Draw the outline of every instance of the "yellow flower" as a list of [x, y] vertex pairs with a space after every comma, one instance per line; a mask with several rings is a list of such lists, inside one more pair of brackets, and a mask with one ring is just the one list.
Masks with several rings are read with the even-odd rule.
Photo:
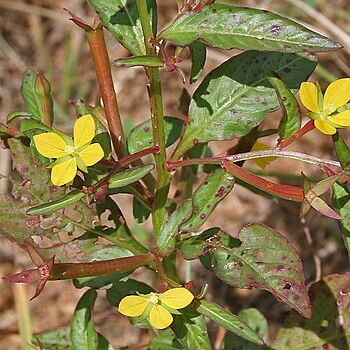
[[314, 120], [315, 127], [323, 133], [329, 135], [336, 134], [336, 128], [342, 128], [340, 127], [350, 126], [350, 110], [339, 112], [337, 112], [338, 109], [346, 104], [350, 99], [350, 78], [344, 78], [332, 82], [327, 88], [324, 95], [319, 91], [319, 87], [311, 82], [302, 82], [300, 90], [300, 97], [303, 104], [310, 112], [309, 117]]
[[173, 321], [173, 318], [171, 312], [188, 306], [192, 301], [194, 297], [192, 293], [185, 288], [175, 288], [159, 294], [153, 293], [145, 295], [133, 295], [124, 297], [119, 304], [118, 311], [124, 315], [131, 317], [138, 317], [142, 315], [149, 317], [149, 322], [154, 328], [161, 329], [167, 328]]
[[77, 119], [74, 125], [74, 141], [68, 136], [54, 132], [43, 133], [34, 136], [33, 139], [36, 147], [39, 153], [48, 158], [55, 158], [58, 160], [53, 163], [51, 174], [51, 180], [54, 185], [61, 186], [68, 183], [73, 180], [77, 173], [78, 168], [87, 173], [87, 167], [95, 164], [104, 157], [104, 153], [100, 144], [96, 143], [90, 144], [95, 135], [95, 123], [93, 118], [89, 113]]

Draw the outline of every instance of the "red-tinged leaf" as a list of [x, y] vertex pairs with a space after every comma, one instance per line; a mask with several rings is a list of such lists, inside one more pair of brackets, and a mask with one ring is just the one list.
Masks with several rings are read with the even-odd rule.
[[311, 307], [305, 284], [302, 262], [298, 253], [292, 244], [283, 235], [267, 226], [260, 224], [252, 224], [243, 228], [236, 237], [242, 242], [240, 246], [231, 246], [230, 241], [224, 242], [233, 238], [227, 235], [222, 238], [223, 246], [210, 250], [211, 260], [211, 266], [215, 274], [226, 283], [242, 288], [254, 287], [267, 290], [299, 312], [304, 316], [309, 318], [311, 315]]
[[259, 189], [260, 190], [275, 196], [278, 197], [289, 200], [299, 202], [303, 202], [303, 193], [301, 188], [293, 186], [288, 185], [278, 184], [272, 182], [264, 179], [259, 176], [252, 173], [225, 159], [222, 164], [224, 168], [234, 176], [247, 183]]
[[341, 216], [330, 207], [329, 207], [327, 203], [320, 198], [315, 196], [311, 202], [309, 202], [312, 207], [320, 213], [325, 216], [338, 220], [342, 220], [342, 216]]
[[3, 277], [4, 280], [14, 283], [31, 283], [38, 282], [38, 283], [34, 296], [29, 300], [32, 300], [38, 296], [44, 288], [46, 283], [49, 278], [53, 265], [53, 259], [54, 258], [50, 259], [42, 265], [35, 269], [30, 269], [14, 274], [10, 276]]
[[271, 349], [276, 350], [292, 350], [301, 349], [305, 350], [322, 349], [332, 350], [349, 349], [350, 341], [350, 315], [349, 311], [350, 303], [350, 272], [343, 275], [334, 274], [327, 277], [311, 286], [310, 291], [310, 295], [312, 302], [312, 319], [306, 320], [294, 312], [287, 318], [274, 341], [271, 345]]
[[34, 269], [30, 269], [8, 276], [3, 277], [1, 278], [5, 280], [12, 283], [31, 283], [38, 282], [40, 279], [40, 274], [39, 270], [36, 268]]
[[343, 218], [336, 212], [323, 200], [319, 196], [323, 194], [332, 189], [332, 187], [339, 179], [341, 175], [332, 176], [319, 182], [311, 188], [311, 184], [303, 174], [302, 180], [303, 184], [304, 200], [301, 207], [300, 215], [303, 216], [308, 212], [311, 206], [323, 215], [335, 219], [340, 220]]

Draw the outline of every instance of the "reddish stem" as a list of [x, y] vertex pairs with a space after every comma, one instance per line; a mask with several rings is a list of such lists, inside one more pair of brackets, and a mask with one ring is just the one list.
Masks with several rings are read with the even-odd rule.
[[294, 142], [302, 136], [315, 128], [313, 119], [308, 122], [299, 130], [293, 135], [283, 141], [278, 144], [276, 148], [278, 149], [282, 149]]
[[233, 175], [238, 178], [247, 183], [263, 191], [278, 197], [289, 200], [298, 202], [302, 202], [304, 198], [302, 188], [288, 185], [278, 184], [264, 179], [226, 160], [222, 160], [222, 166]]
[[96, 74], [101, 95], [103, 101], [109, 128], [113, 145], [119, 159], [126, 155], [125, 137], [120, 115], [110, 67], [110, 62], [105, 42], [102, 24], [99, 24], [96, 29], [87, 31], [87, 36], [89, 45]]
[[139, 255], [108, 260], [82, 263], [54, 263], [50, 272], [49, 280], [58, 280], [75, 278], [80, 277], [99, 276], [103, 276], [123, 271], [132, 270], [136, 268], [150, 264], [154, 262], [154, 256], [150, 253]]

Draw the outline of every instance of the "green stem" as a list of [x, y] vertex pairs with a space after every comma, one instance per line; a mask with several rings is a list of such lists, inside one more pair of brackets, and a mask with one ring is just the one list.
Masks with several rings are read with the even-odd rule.
[[132, 270], [136, 268], [154, 263], [154, 257], [152, 253], [146, 253], [148, 254], [136, 255], [128, 257], [107, 260], [82, 263], [54, 263], [52, 269], [50, 272], [49, 280], [58, 280], [75, 278], [79, 277], [100, 276], [104, 276], [118, 272]]
[[119, 159], [126, 155], [126, 140], [122, 124], [117, 101], [116, 93], [114, 88], [110, 66], [110, 62], [105, 42], [102, 24], [99, 24], [96, 29], [87, 30], [87, 36], [95, 70], [101, 95], [104, 105], [107, 120], [114, 148]]
[[[157, 182], [155, 199], [152, 210], [152, 215], [155, 237], [157, 237], [165, 216], [165, 206], [169, 190], [170, 176], [166, 168], [166, 149], [165, 140], [164, 119], [161, 87], [159, 69], [147, 67], [146, 72], [148, 77], [149, 85], [148, 93], [149, 93], [152, 127], [154, 142], [160, 149], [159, 154], [155, 154], [155, 159], [157, 174]], [[149, 14], [147, 6], [146, 0], [137, 0], [137, 5], [144, 36], [144, 41], [146, 49], [146, 54], [152, 56], [157, 56], [156, 48], [150, 44], [150, 39], [154, 38]]]

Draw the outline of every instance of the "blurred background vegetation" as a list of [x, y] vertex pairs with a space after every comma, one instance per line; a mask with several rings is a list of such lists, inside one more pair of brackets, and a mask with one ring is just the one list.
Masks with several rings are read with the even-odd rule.
[[[8, 113], [23, 106], [19, 91], [23, 72], [28, 68], [33, 68], [44, 73], [51, 83], [55, 104], [56, 126], [69, 133], [75, 117], [73, 102], [79, 97], [92, 104], [98, 97], [97, 83], [84, 33], [69, 20], [69, 16], [63, 9], [68, 9], [92, 24], [96, 17], [86, 0], [0, 0], [0, 121], [5, 122]], [[243, 188], [236, 188], [220, 205], [206, 226], [218, 224], [229, 233], [236, 232], [244, 225], [252, 221], [263, 222], [285, 234], [296, 245], [304, 261], [306, 280], [310, 283], [330, 273], [348, 271], [348, 260], [342, 244], [336, 222], [324, 218], [313, 211], [302, 224], [298, 218], [298, 206], [284, 201], [272, 201], [251, 193]], [[336, 78], [350, 77], [350, 0], [248, 0], [244, 1], [222, 0], [217, 2], [267, 9], [292, 18], [342, 43], [345, 49], [319, 55], [319, 66], [311, 79], [320, 81], [323, 87]], [[201, 267], [194, 266], [191, 277], [200, 284], [209, 283], [208, 299], [212, 298], [235, 313], [246, 307], [257, 307], [269, 320], [272, 334], [290, 310], [266, 292], [235, 289], [223, 284]], [[40, 296], [29, 304], [32, 330], [37, 333], [69, 324], [71, 315], [82, 291], [74, 289], [70, 281], [50, 282]], [[145, 76], [142, 68], [112, 70], [122, 115], [125, 120], [127, 130], [149, 116]], [[0, 280], [0, 349], [21, 349], [17, 320], [25, 313], [26, 301], [34, 292], [34, 286], [27, 285], [15, 286]], [[94, 317], [96, 327], [117, 348], [126, 344], [135, 344], [135, 349], [146, 340], [146, 333], [130, 326], [127, 318], [119, 315], [100, 297], [97, 304]], [[0, 277], [32, 266], [27, 254], [0, 237]], [[163, 71], [165, 115], [181, 115], [177, 107], [184, 86], [191, 94], [198, 85], [183, 84], [177, 74]], [[292, 148], [326, 157], [333, 157], [331, 139], [314, 131]], [[322, 175], [318, 170], [285, 159], [272, 164], [268, 169], [276, 177], [282, 177], [291, 168], [296, 176], [303, 170], [309, 177]], [[158, 0], [160, 28], [177, 15], [175, 1]], [[205, 69], [206, 73], [238, 51], [228, 51], [209, 49]], [[106, 37], [111, 60], [124, 57], [129, 54], [106, 31]], [[132, 223], [127, 211], [131, 199], [123, 195], [118, 201], [127, 217], [131, 227], [146, 235], [150, 228], [149, 222], [142, 226]], [[8, 151], [0, 149], [0, 174], [8, 175], [11, 171], [11, 160]], [[223, 335], [221, 330], [213, 326], [209, 330], [214, 343], [219, 344]], [[213, 152], [220, 152], [236, 142], [212, 143]], [[265, 124], [269, 126], [278, 126], [279, 116], [276, 112]], [[185, 61], [181, 66], [185, 73], [190, 73], [190, 64]], [[6, 181], [0, 181], [0, 192], [7, 192]], [[137, 271], [135, 276], [142, 278], [142, 271]], [[350, 135], [348, 130], [344, 132], [345, 137]], [[282, 181], [298, 181], [293, 178]]]

